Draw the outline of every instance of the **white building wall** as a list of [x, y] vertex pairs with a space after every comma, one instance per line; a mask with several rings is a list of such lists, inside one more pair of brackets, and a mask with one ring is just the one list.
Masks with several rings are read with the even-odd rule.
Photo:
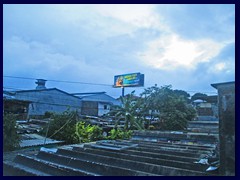
[[212, 106], [212, 104], [210, 103], [202, 102], [204, 103], [200, 103], [199, 106], [199, 107], [204, 108], [211, 108]]
[[99, 101], [98, 106], [98, 116], [101, 116], [108, 113], [109, 111], [110, 113], [110, 104], [104, 103], [100, 103]]

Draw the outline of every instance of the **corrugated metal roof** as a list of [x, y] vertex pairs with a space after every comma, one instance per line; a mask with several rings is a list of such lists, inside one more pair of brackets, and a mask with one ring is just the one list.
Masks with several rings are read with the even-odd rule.
[[63, 141], [59, 141], [52, 139], [48, 138], [44, 139], [46, 138], [37, 134], [28, 134], [24, 136], [28, 136], [29, 139], [25, 140], [22, 140], [20, 144], [20, 147], [27, 147], [38, 146], [43, 145], [54, 144], [58, 144], [63, 143]]
[[101, 102], [105, 102], [109, 103], [109, 102], [115, 105], [120, 105], [121, 103], [121, 102], [106, 94], [93, 94], [95, 95], [91, 95], [82, 97], [80, 98], [84, 101], [92, 101]]
[[50, 88], [46, 89], [40, 89], [26, 90], [14, 91], [17, 93], [32, 92], [48, 91], [50, 91], [55, 90], [70, 96], [73, 97], [80, 99], [82, 99], [80, 97], [72, 95], [72, 94], [66, 92], [56, 88]]

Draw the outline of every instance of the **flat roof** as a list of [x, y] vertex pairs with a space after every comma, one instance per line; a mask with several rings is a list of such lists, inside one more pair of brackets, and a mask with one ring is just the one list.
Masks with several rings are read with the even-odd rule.
[[235, 84], [235, 81], [229, 81], [231, 82], [227, 82], [217, 83], [211, 84], [211, 86], [217, 89], [218, 87], [218, 86], [222, 85]]

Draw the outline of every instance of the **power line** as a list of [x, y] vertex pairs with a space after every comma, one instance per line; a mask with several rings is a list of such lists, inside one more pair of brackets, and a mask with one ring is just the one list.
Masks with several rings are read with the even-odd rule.
[[[92, 85], [105, 86], [112, 87], [114, 86], [109, 84], [95, 83], [79, 82], [74, 81], [70, 81], [56, 80], [48, 80], [46, 81], [57, 82], [68, 83], [77, 84], [81, 84]], [[217, 94], [217, 92], [207, 92], [192, 90], [182, 90], [189, 93], [202, 93], [213, 94]], [[24, 79], [31, 80], [35, 80], [39, 78], [34, 78], [22, 77], [14, 76], [10, 76], [4, 75], [6, 76], [2, 76], [8, 78]], [[142, 87], [138, 87], [136, 88], [138, 89], [144, 89], [144, 90], [148, 88]], [[130, 87], [131, 88], [135, 88], [137, 87]]]
[[[190, 90], [182, 90], [188, 93], [192, 93], [190, 92], [195, 93], [204, 93], [213, 94], [217, 94], [217, 92], [209, 92], [211, 91], [208, 92], [204, 91]], [[144, 89], [144, 90], [148, 88], [149, 87], [138, 87], [138, 89]], [[176, 90], [181, 90], [179, 89], [173, 89]], [[135, 87], [130, 87], [133, 88]]]
[[[104, 86], [112, 86], [110, 87], [114, 86], [109, 84], [93, 83], [81, 82], [74, 81], [70, 81], [56, 80], [47, 80], [46, 78], [47, 81], [56, 82], [68, 83], [79, 84], [95, 85]], [[30, 78], [24, 77], [10, 76], [4, 76], [2, 77], [8, 78], [23, 79], [31, 80], [35, 80], [39, 78]]]

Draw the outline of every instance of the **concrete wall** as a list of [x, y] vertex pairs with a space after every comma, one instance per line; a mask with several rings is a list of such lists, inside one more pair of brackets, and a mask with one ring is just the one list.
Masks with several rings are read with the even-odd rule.
[[220, 149], [220, 170], [222, 175], [235, 175], [235, 82], [231, 82], [233, 83], [223, 83], [214, 85], [218, 90], [219, 115], [219, 129]]
[[110, 110], [110, 105], [111, 104], [102, 102], [88, 101], [82, 101], [82, 106], [81, 113], [82, 115], [97, 116], [101, 116], [108, 113]]
[[101, 116], [108, 113], [110, 110], [110, 104], [106, 103], [100, 103], [99, 101], [98, 106], [98, 116]]

